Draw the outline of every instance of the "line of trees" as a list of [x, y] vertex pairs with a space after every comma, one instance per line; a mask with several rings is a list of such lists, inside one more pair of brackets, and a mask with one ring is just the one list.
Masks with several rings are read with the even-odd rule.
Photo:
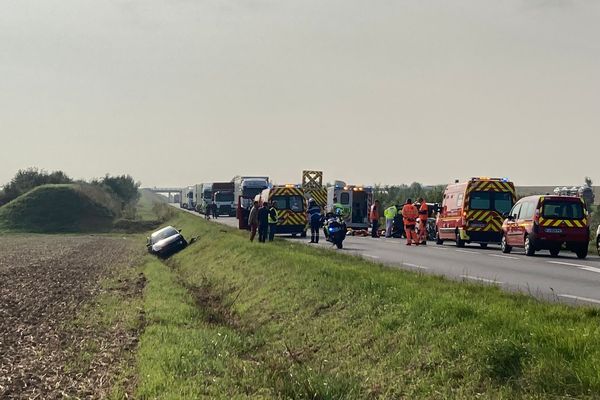
[[383, 207], [387, 207], [393, 205], [403, 205], [409, 198], [415, 201], [421, 197], [430, 203], [442, 203], [443, 195], [446, 185], [424, 186], [419, 183], [415, 182], [410, 185], [375, 185], [373, 189], [374, 194], [374, 198], [379, 200]]

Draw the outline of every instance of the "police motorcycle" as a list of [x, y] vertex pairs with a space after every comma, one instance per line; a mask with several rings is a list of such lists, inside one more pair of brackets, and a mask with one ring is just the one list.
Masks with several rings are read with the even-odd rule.
[[326, 240], [334, 245], [339, 249], [343, 249], [343, 242], [346, 236], [347, 231], [347, 227], [343, 217], [343, 211], [339, 208], [335, 208], [333, 212], [328, 212], [323, 218], [323, 227], [324, 233]]

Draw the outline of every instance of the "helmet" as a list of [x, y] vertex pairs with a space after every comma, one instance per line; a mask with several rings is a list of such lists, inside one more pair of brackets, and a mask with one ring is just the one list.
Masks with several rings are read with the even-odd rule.
[[311, 197], [308, 201], [309, 206], [315, 205], [315, 200], [312, 198]]

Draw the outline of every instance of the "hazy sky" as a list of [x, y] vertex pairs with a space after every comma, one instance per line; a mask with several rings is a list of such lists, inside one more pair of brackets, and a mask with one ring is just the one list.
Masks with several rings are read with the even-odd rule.
[[302, 169], [323, 169], [327, 181], [342, 179], [352, 183], [442, 183], [477, 175], [508, 176], [518, 184], [580, 184], [585, 174], [600, 182], [600, 1], [594, 0], [438, 0], [127, 0], [0, 0], [0, 184], [9, 180], [20, 167], [36, 166], [50, 170], [60, 169], [79, 179], [127, 172], [147, 185], [181, 185], [228, 179], [237, 174], [267, 174], [279, 182], [299, 182]]

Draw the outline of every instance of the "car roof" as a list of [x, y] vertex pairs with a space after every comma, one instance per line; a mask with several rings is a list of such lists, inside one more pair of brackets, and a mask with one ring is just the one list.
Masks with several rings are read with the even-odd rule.
[[547, 195], [531, 195], [533, 196], [528, 196], [523, 198], [519, 200], [519, 202], [523, 201], [538, 200], [543, 197], [545, 201], [546, 200], [558, 201], [575, 202], [580, 202], [581, 200], [582, 199], [576, 196], [569, 196]]
[[173, 233], [178, 233], [178, 232], [175, 228], [171, 226], [167, 226], [167, 227], [162, 228], [157, 231], [153, 232], [151, 236], [154, 237], [159, 235], [164, 232], [169, 230], [173, 230], [175, 232]]

